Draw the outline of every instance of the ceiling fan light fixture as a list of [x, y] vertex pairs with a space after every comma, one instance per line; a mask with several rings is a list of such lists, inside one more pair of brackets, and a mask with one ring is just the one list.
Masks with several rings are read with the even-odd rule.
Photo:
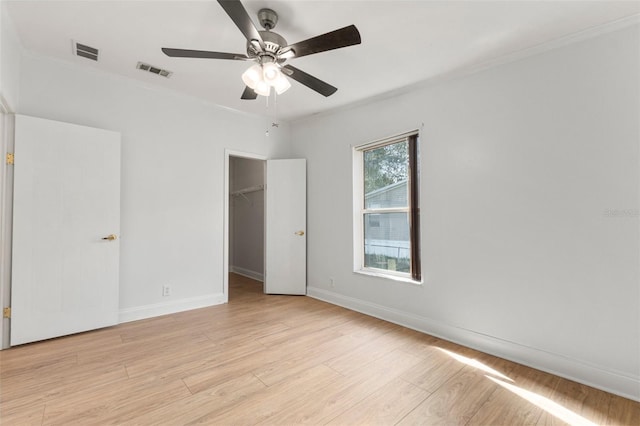
[[270, 85], [273, 86], [279, 78], [281, 74], [280, 70], [276, 64], [272, 62], [269, 62], [262, 65], [262, 71], [264, 80]]
[[242, 75], [242, 79], [246, 86], [250, 87], [251, 89], [255, 89], [259, 82], [263, 82], [262, 78], [263, 72], [261, 66], [256, 64], [251, 67], [245, 71]]
[[242, 75], [242, 79], [246, 86], [254, 90], [256, 94], [267, 97], [270, 95], [272, 86], [277, 94], [282, 94], [291, 87], [291, 84], [284, 74], [283, 74], [278, 65], [272, 62], [268, 62], [263, 64], [255, 64], [245, 71]]
[[273, 85], [274, 89], [278, 95], [279, 95], [287, 91], [291, 86], [291, 84], [288, 79], [283, 73], [279, 72], [279, 76], [278, 78]]
[[268, 83], [262, 80], [259, 80], [253, 90], [259, 95], [267, 97], [270, 95], [270, 91], [271, 87]]

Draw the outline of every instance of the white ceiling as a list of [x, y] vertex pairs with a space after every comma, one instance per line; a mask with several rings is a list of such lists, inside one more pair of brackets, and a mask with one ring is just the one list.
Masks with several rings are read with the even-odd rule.
[[[257, 10], [266, 6], [273, 9], [281, 16], [275, 31], [293, 43], [355, 23], [361, 34], [363, 44], [291, 60], [291, 64], [339, 88], [335, 94], [326, 98], [294, 81], [289, 91], [278, 97], [277, 114], [280, 119], [295, 119], [366, 99], [501, 57], [576, 32], [640, 13], [640, 1], [430, 1], [424, 0], [404, 1], [364, 0], [360, 1], [260, 0], [244, 0], [243, 4], [257, 25]], [[239, 100], [244, 86], [239, 76], [251, 63], [240, 61], [176, 58], [166, 57], [159, 48], [168, 47], [236, 53], [245, 53], [245, 38], [215, 0], [199, 1], [164, 1], [148, 0], [128, 1], [48, 0], [44, 1], [2, 0], [7, 6], [23, 47], [36, 53], [76, 63], [189, 94], [235, 110], [264, 115], [274, 115], [273, 101], [268, 111], [264, 97], [254, 101]], [[71, 39], [101, 49], [98, 63], [72, 55]], [[134, 69], [139, 60], [175, 72], [169, 79]]]

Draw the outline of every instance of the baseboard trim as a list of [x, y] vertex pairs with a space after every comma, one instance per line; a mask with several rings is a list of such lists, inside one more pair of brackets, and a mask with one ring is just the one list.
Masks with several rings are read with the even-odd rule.
[[496, 356], [553, 374], [633, 400], [640, 401], [640, 377], [634, 377], [619, 371], [614, 371], [590, 364], [584, 361], [545, 351], [470, 330], [457, 327], [428, 318], [404, 312], [373, 303], [342, 295], [337, 293], [314, 287], [307, 287], [307, 295], [313, 298], [337, 305], [381, 319]]
[[262, 282], [264, 282], [264, 275], [261, 273], [244, 268], [236, 266], [230, 266], [230, 271], [239, 275], [240, 275]]
[[184, 311], [206, 307], [226, 303], [223, 293], [215, 294], [176, 300], [160, 303], [131, 308], [127, 308], [119, 310], [119, 322], [123, 323], [165, 315]]

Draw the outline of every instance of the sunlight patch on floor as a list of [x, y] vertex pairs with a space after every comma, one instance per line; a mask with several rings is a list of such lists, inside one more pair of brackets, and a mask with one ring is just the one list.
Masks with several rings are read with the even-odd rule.
[[486, 377], [504, 388], [510, 391], [533, 404], [566, 423], [575, 426], [596, 426], [596, 424], [553, 401], [534, 392], [522, 388], [487, 375]]
[[445, 353], [454, 359], [460, 362], [490, 374], [512, 382], [514, 381], [505, 375], [481, 362], [475, 359], [472, 359], [464, 356], [442, 348], [437, 347], [439, 350]]

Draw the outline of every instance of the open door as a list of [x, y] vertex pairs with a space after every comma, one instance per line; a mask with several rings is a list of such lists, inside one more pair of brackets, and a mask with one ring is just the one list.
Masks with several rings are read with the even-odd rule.
[[119, 292], [120, 171], [120, 133], [19, 115], [15, 118], [15, 146], [11, 309], [11, 346], [118, 324]]
[[270, 294], [306, 295], [306, 159], [288, 159], [286, 160], [267, 160], [265, 195], [266, 199], [265, 214], [265, 273], [264, 292]]

